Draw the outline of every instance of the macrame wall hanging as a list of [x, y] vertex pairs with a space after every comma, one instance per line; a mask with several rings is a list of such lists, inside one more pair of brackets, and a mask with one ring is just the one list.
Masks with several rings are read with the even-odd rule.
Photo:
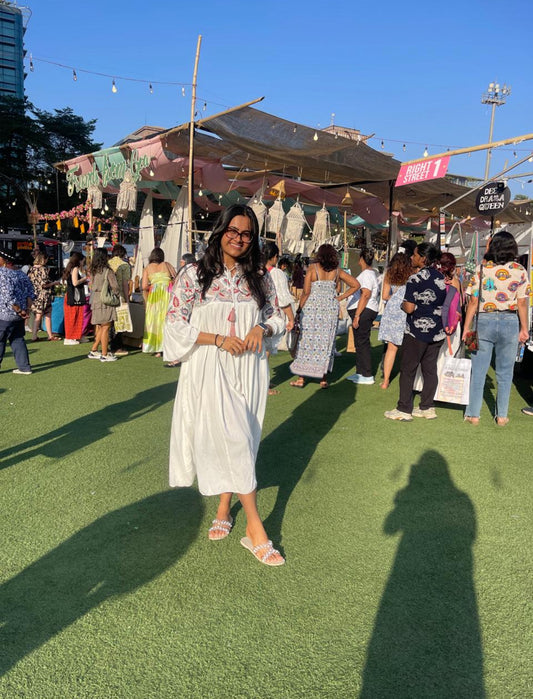
[[101, 185], [90, 185], [87, 190], [87, 202], [90, 202], [93, 209], [101, 209], [103, 204], [103, 190]]
[[263, 229], [268, 210], [268, 207], [263, 203], [262, 198], [264, 192], [264, 188], [262, 188], [249, 200], [248, 205], [254, 212], [258, 221], [259, 229], [260, 234]]
[[312, 233], [313, 249], [314, 251], [329, 238], [331, 237], [330, 222], [330, 218], [329, 213], [324, 204], [322, 208], [315, 213], [315, 220]]
[[282, 230], [282, 235], [284, 246], [289, 252], [294, 253], [297, 251], [298, 244], [302, 237], [305, 227], [308, 226], [302, 206], [297, 201], [286, 215]]
[[118, 213], [136, 210], [137, 202], [137, 188], [130, 169], [128, 168], [125, 172], [124, 178], [120, 185], [119, 191], [117, 199], [117, 208]]
[[278, 234], [281, 232], [285, 217], [285, 214], [281, 200], [277, 199], [272, 205], [268, 211], [265, 223], [265, 230], [268, 232], [272, 232]]

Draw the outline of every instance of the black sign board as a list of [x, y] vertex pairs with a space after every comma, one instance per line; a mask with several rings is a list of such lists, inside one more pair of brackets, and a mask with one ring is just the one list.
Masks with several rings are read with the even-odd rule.
[[509, 203], [511, 194], [509, 188], [505, 186], [505, 182], [492, 182], [487, 184], [479, 190], [476, 199], [476, 207], [479, 213], [492, 216], [504, 210]]

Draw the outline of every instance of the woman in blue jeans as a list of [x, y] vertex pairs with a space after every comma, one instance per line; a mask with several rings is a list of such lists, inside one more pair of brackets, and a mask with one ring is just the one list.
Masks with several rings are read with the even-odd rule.
[[516, 241], [509, 232], [503, 231], [494, 235], [484, 259], [472, 278], [466, 292], [470, 297], [467, 309], [463, 337], [464, 341], [479, 305], [478, 328], [479, 349], [472, 353], [472, 371], [470, 387], [470, 400], [465, 412], [465, 420], [473, 424], [479, 423], [485, 381], [494, 350], [497, 386], [496, 423], [502, 427], [509, 422], [507, 415], [518, 343], [528, 340], [528, 301], [531, 291], [526, 270], [515, 261], [518, 255]]

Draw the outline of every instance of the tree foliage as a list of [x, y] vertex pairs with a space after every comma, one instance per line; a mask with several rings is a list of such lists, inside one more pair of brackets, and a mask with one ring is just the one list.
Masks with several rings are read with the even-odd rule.
[[0, 104], [0, 221], [3, 226], [27, 226], [27, 212], [36, 209], [42, 212], [52, 212], [71, 207], [73, 203], [67, 198], [65, 176], [54, 169], [53, 164], [81, 154], [98, 150], [102, 146], [92, 140], [96, 124], [94, 119], [86, 121], [67, 107], [49, 112], [38, 108], [26, 99], [1, 96]]

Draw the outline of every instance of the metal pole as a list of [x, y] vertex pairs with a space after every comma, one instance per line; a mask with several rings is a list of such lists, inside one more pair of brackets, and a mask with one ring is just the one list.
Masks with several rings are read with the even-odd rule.
[[[492, 140], [494, 121], [496, 104], [497, 103], [493, 102], [492, 106], [490, 126], [489, 137], [489, 143], [492, 143]], [[487, 148], [486, 161], [484, 180], [488, 180], [489, 176], [489, 172], [491, 156], [491, 148]]]
[[189, 128], [189, 160], [188, 183], [188, 217], [189, 239], [189, 252], [193, 252], [193, 205], [194, 183], [194, 132], [195, 126], [194, 122], [195, 116], [196, 96], [197, 76], [198, 66], [202, 37], [200, 34], [198, 37], [193, 76], [192, 84], [191, 103], [191, 112]]

